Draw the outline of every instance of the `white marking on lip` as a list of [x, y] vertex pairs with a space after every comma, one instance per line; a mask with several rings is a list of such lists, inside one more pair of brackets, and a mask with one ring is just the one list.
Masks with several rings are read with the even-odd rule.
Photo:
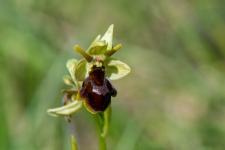
[[93, 92], [98, 94], [101, 95], [100, 90], [99, 91], [96, 87], [95, 89], [94, 87]]

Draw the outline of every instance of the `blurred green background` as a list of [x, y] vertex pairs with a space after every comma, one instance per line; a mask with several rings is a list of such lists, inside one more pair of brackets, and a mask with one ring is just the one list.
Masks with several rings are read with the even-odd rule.
[[[35, 0], [0, 0], [0, 150], [70, 150], [68, 125], [63, 118], [54, 118], [47, 115], [46, 109], [61, 105], [61, 90], [64, 86], [62, 80], [62, 76], [67, 73], [65, 65], [67, 58], [81, 58], [72, 51], [72, 46], [78, 43], [86, 49], [97, 34], [104, 33], [110, 24], [114, 23], [115, 27], [114, 34], [115, 43], [123, 43], [123, 49], [114, 56], [129, 64], [132, 68], [132, 73], [124, 79], [113, 82], [118, 91], [118, 96], [112, 100], [113, 113], [110, 131], [107, 141], [109, 150], [225, 150], [225, 1], [215, 0], [116, 0], [109, 1], [91, 0]], [[74, 116], [76, 133], [81, 150], [97, 150], [97, 137], [93, 119], [84, 109]]]

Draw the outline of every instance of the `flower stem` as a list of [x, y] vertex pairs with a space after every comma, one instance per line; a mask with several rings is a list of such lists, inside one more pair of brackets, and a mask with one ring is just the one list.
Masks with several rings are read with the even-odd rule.
[[68, 123], [68, 124], [70, 135], [71, 150], [78, 150], [78, 145], [75, 132], [76, 130], [75, 126], [74, 117], [73, 119], [70, 115], [70, 119]]
[[105, 150], [107, 149], [106, 140], [106, 136], [108, 132], [110, 120], [111, 118], [111, 106], [110, 106], [102, 113], [98, 113], [94, 116], [97, 126], [98, 134], [99, 146], [99, 150]]
[[103, 115], [102, 113], [99, 113], [95, 115], [94, 118], [96, 122], [98, 134], [99, 149], [100, 150], [107, 150], [107, 144], [106, 146], [105, 136], [102, 136], [102, 132], [104, 124]]
[[71, 136], [71, 150], [78, 150], [77, 142], [74, 136], [72, 134]]
[[106, 141], [105, 143], [105, 138], [100, 135], [99, 138], [99, 150], [107, 150]]

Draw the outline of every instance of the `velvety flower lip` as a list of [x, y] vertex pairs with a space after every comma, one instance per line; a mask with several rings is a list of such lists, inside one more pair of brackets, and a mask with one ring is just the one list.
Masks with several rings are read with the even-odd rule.
[[111, 102], [111, 96], [115, 96], [116, 90], [112, 85], [109, 80], [105, 78], [105, 72], [103, 68], [104, 67], [97, 67], [94, 65], [89, 73], [89, 75], [84, 81], [81, 89], [80, 92], [81, 97], [84, 98], [86, 105], [90, 108], [87, 110], [91, 110], [92, 113], [103, 112], [108, 107]]

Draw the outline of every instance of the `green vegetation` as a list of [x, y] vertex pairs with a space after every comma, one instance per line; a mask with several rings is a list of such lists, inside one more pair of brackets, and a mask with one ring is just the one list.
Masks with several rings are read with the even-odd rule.
[[212, 1], [206, 0], [189, 1], [143, 0], [134, 1], [126, 0], [101, 1], [67, 0], [63, 1], [27, 0], [6, 0], [0, 2], [0, 121], [0, 150], [70, 150], [70, 140], [69, 134], [70, 130], [74, 130], [80, 150], [97, 150], [98, 139], [93, 126], [94, 121], [90, 114], [83, 110], [74, 115], [74, 127], [69, 126], [63, 118], [52, 118], [46, 114], [46, 110], [53, 106], [60, 106], [62, 95], [60, 91], [65, 88], [62, 79], [63, 75], [67, 73], [65, 66], [66, 61], [71, 58], [79, 58], [71, 49], [73, 45], [79, 43], [85, 50], [97, 33], [103, 33], [108, 26], [113, 23], [116, 27], [114, 34], [117, 41], [123, 44], [123, 49], [115, 57], [125, 62], [131, 66], [132, 72], [122, 80], [112, 82], [118, 90], [118, 96], [112, 100], [113, 113], [107, 143], [109, 150], [168, 150], [172, 149], [179, 150], [222, 150], [225, 146], [225, 66], [225, 29], [224, 8], [225, 2], [217, 0]]

